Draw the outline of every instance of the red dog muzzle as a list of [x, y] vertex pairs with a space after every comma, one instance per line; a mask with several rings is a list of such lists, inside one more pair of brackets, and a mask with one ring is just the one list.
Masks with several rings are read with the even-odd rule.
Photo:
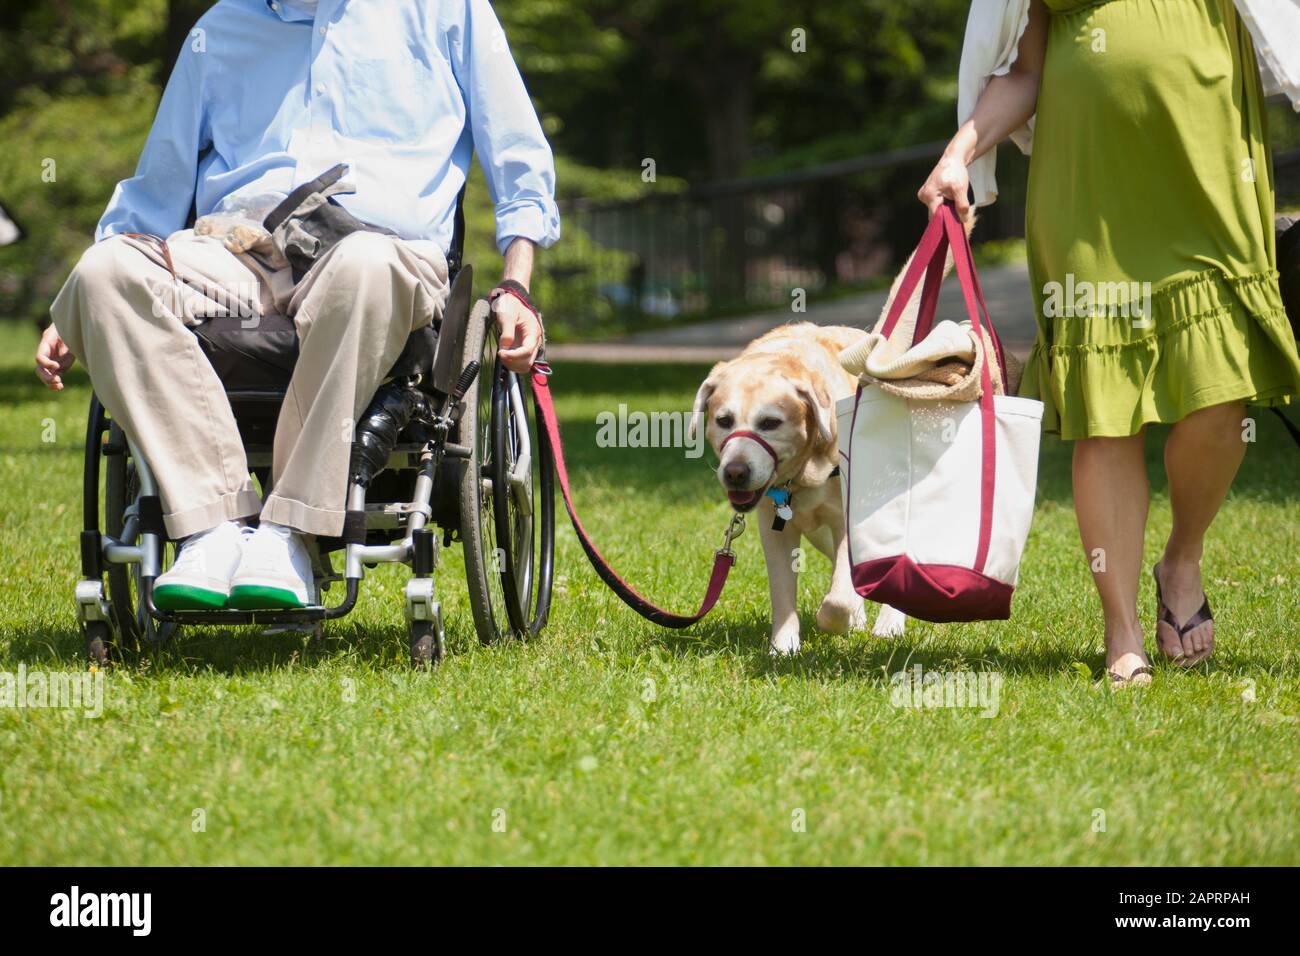
[[738, 430], [729, 434], [722, 442], [719, 451], [725, 448], [730, 441], [737, 438], [748, 438], [757, 443], [772, 459], [774, 468], [780, 464], [779, 457], [771, 445], [756, 432], [748, 430]]

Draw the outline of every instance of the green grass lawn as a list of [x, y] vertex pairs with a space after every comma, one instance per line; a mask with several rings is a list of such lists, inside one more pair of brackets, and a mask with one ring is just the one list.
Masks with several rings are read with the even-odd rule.
[[[480, 648], [473, 634], [458, 546], [446, 551], [438, 582], [449, 616], [450, 658], [432, 674], [408, 669], [398, 569], [370, 573], [355, 614], [328, 627], [323, 645], [243, 629], [190, 631], [162, 652], [107, 674], [105, 715], [91, 720], [69, 710], [0, 708], [0, 864], [1300, 864], [1300, 695], [1297, 453], [1271, 415], [1260, 413], [1258, 437], [1207, 550], [1208, 585], [1219, 621], [1219, 649], [1212, 664], [1192, 674], [1160, 665], [1153, 688], [1114, 695], [1096, 683], [1103, 670], [1097, 606], [1077, 540], [1069, 493], [1068, 448], [1050, 439], [1044, 446], [1037, 514], [1011, 622], [937, 626], [912, 621], [901, 640], [817, 635], [811, 622], [830, 570], [817, 556], [800, 584], [805, 646], [798, 659], [774, 661], [765, 652], [767, 602], [763, 562], [753, 528], [739, 542], [740, 563], [718, 611], [688, 632], [665, 632], [632, 615], [598, 582], [566, 522], [559, 536], [559, 578], [551, 627], [535, 642]], [[688, 409], [702, 368], [568, 366], [554, 377], [578, 499], [594, 537], [633, 582], [674, 609], [693, 609], [729, 511], [706, 464], [675, 451], [597, 449], [595, 415], [625, 401], [632, 409]], [[83, 670], [73, 605], [87, 380], [78, 372], [66, 394], [45, 393], [30, 372], [32, 331], [0, 328], [1, 670]], [[986, 720], [970, 710], [894, 708], [889, 675], [919, 663], [926, 669], [991, 671], [1003, 676], [998, 716]], [[1157, 555], [1170, 521], [1155, 440], [1149, 558]], [[1142, 606], [1149, 626], [1152, 598], [1146, 579]]]

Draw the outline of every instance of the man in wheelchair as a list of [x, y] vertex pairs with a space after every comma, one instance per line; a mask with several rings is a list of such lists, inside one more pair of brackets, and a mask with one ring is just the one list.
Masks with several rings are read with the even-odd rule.
[[[154, 470], [169, 538], [186, 541], [172, 567], [154, 582], [154, 602], [163, 610], [299, 608], [317, 602], [307, 537], [343, 534], [353, 428], [415, 331], [439, 321], [446, 301], [458, 201], [476, 150], [495, 204], [498, 248], [504, 253], [504, 278], [491, 298], [500, 329], [501, 361], [514, 372], [529, 370], [542, 342], [542, 325], [527, 296], [535, 245], [549, 247], [559, 236], [552, 155], [489, 0], [220, 0], [197, 24], [170, 77], [135, 175], [119, 184], [88, 248], [58, 296], [36, 355], [38, 376], [56, 390], [75, 357], [84, 363], [99, 398]], [[253, 329], [286, 315], [296, 331], [298, 355], [275, 428], [269, 493], [263, 503], [253, 486], [238, 426], [222, 383], [192, 330], [219, 317]]]

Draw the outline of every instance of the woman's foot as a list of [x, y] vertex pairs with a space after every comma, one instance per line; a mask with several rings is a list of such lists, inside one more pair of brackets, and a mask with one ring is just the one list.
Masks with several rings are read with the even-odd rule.
[[1157, 593], [1157, 615], [1156, 630], [1157, 644], [1161, 654], [1178, 666], [1191, 667], [1209, 658], [1213, 652], [1215, 632], [1212, 613], [1201, 583], [1200, 561], [1175, 562], [1166, 556], [1153, 569]]
[[1143, 646], [1140, 627], [1113, 628], [1108, 625], [1105, 636], [1107, 653], [1106, 659], [1107, 677], [1112, 688], [1146, 686], [1152, 683], [1152, 670]]

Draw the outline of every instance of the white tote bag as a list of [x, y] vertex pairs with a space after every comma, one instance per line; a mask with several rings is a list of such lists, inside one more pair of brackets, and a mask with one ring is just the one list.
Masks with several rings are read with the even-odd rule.
[[930, 222], [878, 334], [889, 341], [924, 271], [927, 277], [912, 345], [924, 338], [932, 326], [947, 249], [950, 244], [976, 341], [991, 341], [994, 347], [977, 352], [981, 388], [978, 401], [910, 400], [866, 382], [837, 406], [843, 492], [853, 582], [858, 594], [924, 620], [943, 622], [1008, 618], [1020, 560], [1032, 520], [1043, 404], [1033, 400], [995, 394], [990, 362], [1000, 362], [1002, 382], [1007, 380], [1002, 353], [980, 292], [965, 232], [948, 204]]

